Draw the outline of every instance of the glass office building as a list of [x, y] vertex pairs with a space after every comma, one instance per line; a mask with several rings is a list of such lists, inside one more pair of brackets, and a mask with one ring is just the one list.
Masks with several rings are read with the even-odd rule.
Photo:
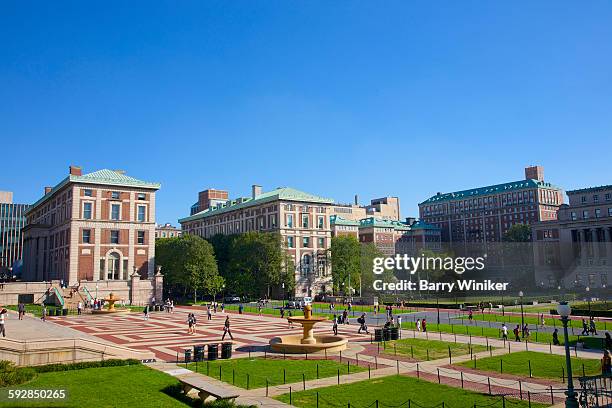
[[13, 267], [17, 268], [21, 263], [22, 256], [23, 238], [21, 232], [26, 223], [25, 214], [30, 205], [25, 204], [14, 204], [12, 201], [12, 192], [0, 192], [0, 278], [5, 279], [9, 278], [13, 273]]

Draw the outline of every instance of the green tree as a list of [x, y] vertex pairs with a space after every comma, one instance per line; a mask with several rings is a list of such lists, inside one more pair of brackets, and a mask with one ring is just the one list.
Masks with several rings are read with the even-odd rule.
[[374, 280], [382, 280], [385, 282], [391, 282], [394, 277], [392, 270], [386, 269], [382, 274], [376, 275], [373, 273], [374, 259], [385, 257], [381, 250], [376, 247], [373, 243], [360, 244], [360, 282], [362, 290], [362, 294], [370, 293], [374, 292], [373, 284]]
[[508, 242], [532, 242], [531, 228], [529, 225], [523, 224], [516, 224], [510, 227], [503, 237], [503, 241]]
[[360, 244], [354, 236], [337, 236], [332, 238], [328, 258], [330, 260], [332, 271], [332, 278], [335, 290], [339, 292], [343, 287], [348, 295], [349, 285], [354, 287], [359, 284], [360, 272], [361, 268], [360, 261], [360, 253], [361, 251]]

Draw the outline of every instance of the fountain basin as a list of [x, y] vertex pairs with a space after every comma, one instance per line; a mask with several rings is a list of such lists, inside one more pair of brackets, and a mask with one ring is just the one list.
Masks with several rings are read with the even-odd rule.
[[274, 337], [269, 342], [272, 350], [278, 352], [298, 354], [324, 352], [324, 351], [333, 352], [341, 351], [347, 349], [347, 339], [341, 336], [327, 335], [318, 335], [312, 336], [315, 342], [313, 343], [302, 343], [303, 338], [302, 335], [288, 335], [286, 336]]

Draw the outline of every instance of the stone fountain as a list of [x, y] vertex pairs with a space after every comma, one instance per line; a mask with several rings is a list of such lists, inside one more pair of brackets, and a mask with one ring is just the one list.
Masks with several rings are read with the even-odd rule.
[[304, 307], [304, 315], [289, 317], [288, 320], [294, 323], [299, 323], [303, 329], [302, 335], [291, 335], [275, 337], [270, 340], [270, 345], [273, 351], [288, 353], [311, 353], [327, 351], [340, 351], [346, 349], [347, 345], [347, 339], [341, 336], [331, 335], [314, 335], [314, 326], [318, 323], [328, 320], [324, 317], [313, 317], [311, 304]]
[[104, 309], [92, 310], [92, 314], [100, 314], [119, 313], [123, 313], [131, 311], [129, 310], [131, 309], [127, 308], [116, 309], [114, 304], [118, 301], [122, 300], [117, 297], [111, 292], [108, 297], [108, 298], [103, 299], [104, 301], [108, 303], [108, 308]]

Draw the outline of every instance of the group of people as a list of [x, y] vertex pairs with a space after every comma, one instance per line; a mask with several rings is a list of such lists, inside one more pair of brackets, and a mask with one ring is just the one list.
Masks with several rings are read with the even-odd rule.
[[597, 333], [595, 321], [593, 316], [591, 316], [588, 323], [587, 323], [586, 319], [582, 318], [582, 325], [583, 329], [581, 334], [584, 335], [588, 336], [589, 334], [593, 335], [597, 335]]

